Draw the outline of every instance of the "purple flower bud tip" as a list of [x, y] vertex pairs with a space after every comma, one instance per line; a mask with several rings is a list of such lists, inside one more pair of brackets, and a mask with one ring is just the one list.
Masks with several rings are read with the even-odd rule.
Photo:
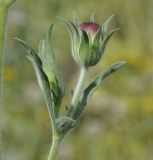
[[86, 22], [82, 23], [79, 27], [80, 29], [85, 31], [87, 33], [88, 32], [93, 35], [97, 32], [100, 27], [100, 25], [96, 23], [92, 22]]

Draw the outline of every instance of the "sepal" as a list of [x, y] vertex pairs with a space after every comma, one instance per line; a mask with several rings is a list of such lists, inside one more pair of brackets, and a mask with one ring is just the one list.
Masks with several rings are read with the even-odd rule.
[[110, 22], [112, 19], [112, 17], [113, 19], [115, 15], [114, 14], [112, 15], [103, 23], [102, 27], [102, 31], [105, 37], [105, 35], [106, 35], [108, 31], [108, 27]]
[[90, 22], [94, 22], [95, 24], [95, 13], [92, 13], [90, 18]]
[[116, 28], [118, 29], [114, 29], [111, 31], [106, 35], [105, 36], [103, 42], [102, 41], [100, 48], [100, 52], [102, 53], [101, 57], [102, 56], [109, 41], [113, 34], [121, 28]]

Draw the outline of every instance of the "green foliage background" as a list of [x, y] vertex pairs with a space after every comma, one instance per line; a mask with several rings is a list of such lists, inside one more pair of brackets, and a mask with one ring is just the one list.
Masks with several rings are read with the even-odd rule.
[[67, 92], [63, 105], [63, 112], [70, 97], [70, 90], [75, 87], [78, 76], [78, 67], [74, 62], [71, 56], [70, 43], [70, 39], [63, 23], [58, 20], [55, 16], [60, 16], [72, 20], [74, 10], [82, 22], [88, 20], [92, 12], [96, 13], [97, 22], [102, 24], [112, 13], [117, 14], [109, 28], [120, 27], [120, 31], [114, 35], [100, 63], [95, 67], [91, 68], [88, 78], [89, 80], [97, 73], [109, 65], [119, 60], [127, 60], [127, 66], [107, 79], [104, 84], [94, 95], [80, 120], [79, 127], [76, 127], [67, 137], [63, 143], [58, 158], [60, 160], [133, 160], [149, 160], [153, 159], [153, 28], [153, 9], [153, 0], [130, 0], [126, 1], [120, 0], [51, 0], [19, 0], [10, 10], [7, 28], [6, 54], [5, 73], [5, 106], [4, 127], [5, 155], [8, 160], [43, 160], [47, 158], [51, 141], [51, 132], [48, 114], [43, 95], [36, 81], [35, 73], [31, 64], [25, 57], [25, 50], [12, 39], [16, 36], [28, 42], [37, 49], [40, 40], [52, 22], [55, 23], [53, 31], [54, 49], [57, 59], [60, 64], [66, 82]]

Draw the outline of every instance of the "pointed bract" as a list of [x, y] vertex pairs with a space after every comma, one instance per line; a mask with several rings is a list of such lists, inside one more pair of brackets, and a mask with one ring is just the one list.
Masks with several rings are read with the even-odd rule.
[[90, 18], [90, 22], [94, 22], [95, 24], [95, 13], [93, 12]]
[[107, 34], [108, 28], [108, 26], [110, 22], [115, 15], [114, 14], [112, 15], [103, 23], [102, 27], [102, 31], [104, 35]]
[[80, 24], [80, 22], [78, 18], [77, 17], [75, 12], [73, 12], [73, 17], [75, 26], [79, 26]]
[[119, 30], [121, 28], [116, 28], [118, 29], [115, 29], [110, 32], [106, 35], [105, 36], [105, 37], [102, 43], [101, 42], [100, 51], [102, 53], [104, 53], [106, 46], [109, 40], [115, 32]]

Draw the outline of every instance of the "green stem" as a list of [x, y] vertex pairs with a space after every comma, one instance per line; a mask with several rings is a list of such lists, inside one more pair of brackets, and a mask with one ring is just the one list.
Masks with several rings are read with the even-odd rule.
[[0, 75], [1, 81], [0, 81], [1, 83], [0, 88], [2, 88], [2, 80], [3, 66], [3, 56], [4, 42], [5, 29], [7, 17], [8, 11], [8, 7], [5, 3], [1, 2], [0, 3]]
[[4, 48], [4, 43], [5, 29], [7, 17], [8, 9], [7, 5], [6, 5], [2, 2], [0, 2], [0, 159], [3, 159], [3, 134], [2, 136], [3, 128], [3, 72], [4, 56], [3, 52]]
[[[69, 116], [73, 116], [74, 110], [75, 112], [75, 107], [77, 104], [79, 100], [81, 94], [84, 87], [84, 84], [87, 73], [87, 68], [82, 67], [81, 70], [79, 79], [74, 93], [72, 99], [71, 103], [72, 107], [72, 109], [70, 113], [69, 112]], [[55, 160], [58, 152], [59, 150], [60, 145], [61, 141], [64, 136], [63, 137], [59, 137], [61, 136], [55, 132], [54, 131], [54, 126], [52, 126], [53, 130], [53, 140], [49, 155], [48, 160]]]
[[2, 144], [3, 140], [2, 134], [3, 128], [3, 122], [2, 124], [3, 120], [3, 70], [4, 66], [3, 68], [4, 60], [4, 47], [5, 33], [7, 17], [8, 13], [9, 7], [14, 1], [15, 3], [15, 0], [0, 0], [0, 159], [3, 159], [3, 142]]
[[87, 74], [87, 70], [88, 72], [87, 68], [83, 67], [82, 66], [79, 79], [75, 90], [72, 98], [71, 104], [73, 108], [73, 112], [75, 110], [75, 106], [76, 106], [79, 100], [81, 94], [84, 88], [84, 85]]
[[60, 147], [61, 139], [62, 138], [53, 136], [53, 139], [52, 144], [48, 158], [48, 160], [55, 160]]

